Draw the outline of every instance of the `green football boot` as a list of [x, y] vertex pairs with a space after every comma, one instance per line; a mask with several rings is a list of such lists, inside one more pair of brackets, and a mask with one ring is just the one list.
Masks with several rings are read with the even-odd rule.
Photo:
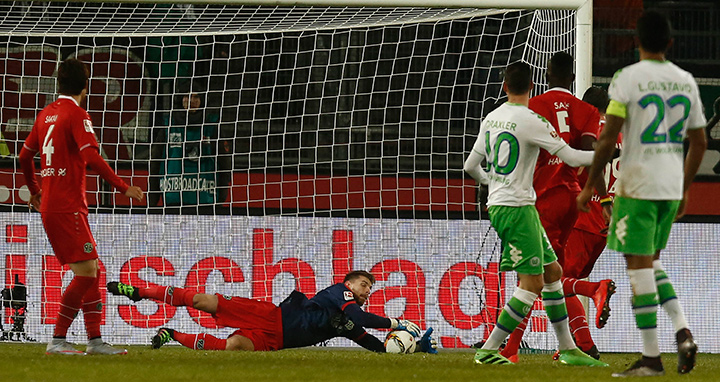
[[597, 360], [578, 349], [574, 348], [575, 349], [561, 350], [559, 353], [558, 360], [561, 364], [571, 366], [581, 366], [602, 367], [606, 367], [610, 366], [607, 363]]

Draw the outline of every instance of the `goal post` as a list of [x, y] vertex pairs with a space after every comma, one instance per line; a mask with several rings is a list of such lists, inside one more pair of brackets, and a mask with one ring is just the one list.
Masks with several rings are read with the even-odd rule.
[[[481, 119], [506, 98], [501, 92], [502, 69], [515, 60], [527, 60], [533, 67], [538, 93], [547, 88], [543, 75], [548, 57], [557, 51], [571, 51], [578, 64], [576, 90], [589, 86], [590, 59], [580, 57], [591, 34], [578, 9], [592, 3], [579, 1], [457, 1], [439, 2], [399, 1], [268, 1], [188, 3], [0, 3], [1, 133], [8, 152], [0, 148], [0, 212], [5, 222], [6, 241], [0, 241], [5, 286], [11, 286], [16, 275], [28, 288], [27, 330], [31, 337], [44, 341], [50, 337], [62, 287], [71, 277], [54, 259], [38, 215], [27, 213], [28, 192], [15, 158], [38, 112], [56, 98], [55, 71], [59, 62], [71, 56], [85, 61], [92, 71], [86, 108], [93, 119], [103, 155], [125, 180], [148, 190], [148, 204], [138, 205], [112, 191], [92, 173], [87, 180], [91, 227], [97, 240], [105, 281], [117, 280], [142, 285], [173, 285], [205, 292], [250, 297], [279, 303], [293, 288], [312, 295], [357, 268], [371, 271], [378, 279], [366, 309], [374, 313], [414, 320], [435, 328], [443, 347], [465, 347], [485, 337], [515, 285], [514, 275], [498, 272], [500, 242], [488, 222], [478, 215], [474, 182], [463, 174], [462, 163], [475, 140]], [[142, 344], [160, 325], [190, 332], [228, 333], [192, 309], [161, 306], [148, 300], [137, 304], [106, 295], [102, 334], [112, 342]], [[554, 344], [544, 316], [536, 316], [528, 337], [532, 347], [548, 348]]]

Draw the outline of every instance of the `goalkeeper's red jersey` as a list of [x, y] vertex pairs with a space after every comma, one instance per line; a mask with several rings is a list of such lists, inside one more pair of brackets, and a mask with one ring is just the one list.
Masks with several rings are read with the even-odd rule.
[[79, 212], [88, 213], [88, 206], [86, 196], [86, 164], [80, 154], [82, 150], [90, 148], [95, 150], [99, 149], [90, 118], [87, 112], [77, 104], [73, 98], [61, 95], [57, 100], [46, 107], [38, 114], [32, 129], [24, 144], [24, 148], [33, 152], [40, 152], [41, 164], [42, 192], [40, 212]]
[[[553, 88], [541, 95], [531, 98], [529, 102], [529, 108], [547, 119], [553, 126], [561, 137], [574, 149], [581, 149], [581, 136], [590, 135], [597, 139], [600, 120], [600, 115], [595, 107], [577, 98], [569, 91], [563, 88]], [[574, 192], [579, 193], [581, 189], [578, 183], [577, 174], [577, 169], [569, 166], [556, 156], [550, 155], [546, 150], [541, 150], [538, 159], [535, 171], [533, 183], [538, 199], [545, 191], [558, 186], [562, 186]]]

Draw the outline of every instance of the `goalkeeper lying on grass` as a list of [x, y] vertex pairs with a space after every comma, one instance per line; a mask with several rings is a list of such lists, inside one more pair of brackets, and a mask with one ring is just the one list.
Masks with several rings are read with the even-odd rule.
[[[139, 288], [117, 282], [107, 283], [107, 290], [114, 295], [123, 295], [134, 301], [152, 299], [176, 306], [188, 306], [211, 314], [219, 326], [238, 328], [226, 339], [220, 339], [208, 334], [188, 334], [162, 327], [152, 339], [152, 347], [156, 349], [173, 339], [189, 348], [200, 350], [227, 350], [270, 351], [308, 346], [337, 337], [345, 337], [371, 351], [385, 352], [384, 343], [363, 328], [386, 328], [407, 331], [419, 337], [421, 330], [418, 325], [410, 321], [382, 317], [362, 310], [361, 306], [366, 302], [375, 279], [368, 271], [353, 271], [346, 275], [343, 283], [336, 284], [322, 290], [309, 300], [302, 292], [294, 291], [278, 306], [272, 303], [245, 298], [197, 293], [188, 289], [161, 286], [146, 288]], [[431, 336], [433, 328], [429, 328], [418, 343], [417, 352], [437, 353], [435, 340]]]

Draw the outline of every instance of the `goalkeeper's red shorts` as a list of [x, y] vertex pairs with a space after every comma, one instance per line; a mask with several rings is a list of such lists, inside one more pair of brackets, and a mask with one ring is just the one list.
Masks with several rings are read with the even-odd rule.
[[555, 187], [545, 192], [542, 196], [538, 197], [536, 205], [543, 228], [544, 227], [549, 240], [558, 258], [558, 262], [564, 266], [564, 253], [565, 245], [578, 217], [576, 202], [577, 193], [570, 190], [564, 187]]
[[575, 228], [572, 231], [568, 239], [565, 249], [565, 257], [563, 267], [563, 276], [572, 278], [581, 279], [588, 277], [593, 269], [596, 262], [606, 246], [606, 236], [597, 233], [593, 233]]
[[283, 345], [283, 335], [281, 309], [277, 306], [270, 302], [261, 301], [240, 297], [233, 297], [217, 294], [218, 304], [214, 317], [218, 325], [225, 327], [238, 328], [229, 336], [238, 335], [246, 337], [253, 342], [255, 351], [272, 351], [282, 349]]
[[61, 265], [96, 259], [98, 258], [95, 241], [90, 230], [87, 215], [81, 212], [75, 213], [66, 213], [44, 212], [40, 215], [49, 241], [53, 249], [55, 256]]

